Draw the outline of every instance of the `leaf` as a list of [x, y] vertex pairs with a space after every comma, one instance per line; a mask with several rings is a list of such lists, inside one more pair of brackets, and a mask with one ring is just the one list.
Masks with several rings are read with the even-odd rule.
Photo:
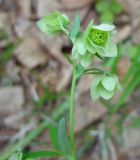
[[96, 10], [100, 13], [104, 12], [108, 10], [110, 6], [110, 2], [106, 1], [98, 1], [98, 3], [96, 5]]
[[29, 158], [34, 158], [47, 157], [57, 157], [62, 155], [58, 152], [56, 151], [38, 151], [36, 152], [32, 152], [24, 153], [24, 159]]
[[74, 24], [71, 31], [70, 36], [71, 41], [74, 43], [79, 32], [80, 28], [80, 17], [77, 15], [76, 14]]
[[114, 2], [113, 0], [111, 7], [112, 13], [116, 14], [116, 15], [121, 13], [123, 10], [123, 8], [120, 3], [119, 3], [115, 0]]
[[58, 149], [58, 133], [57, 135], [58, 131], [58, 128], [51, 125], [48, 126], [49, 130], [49, 133], [51, 141], [52, 144], [55, 149]]
[[93, 54], [87, 54], [89, 53], [85, 54], [84, 56], [81, 56], [80, 61], [81, 65], [85, 68], [90, 67], [88, 66], [92, 63], [94, 56]]
[[48, 32], [48, 28], [46, 26], [46, 17], [43, 17], [43, 18], [39, 20], [36, 24], [39, 29], [43, 32], [46, 33]]
[[68, 53], [66, 53], [65, 56], [69, 63], [73, 65], [73, 62]]
[[135, 88], [140, 82], [139, 69], [136, 71], [135, 70], [135, 74], [134, 74], [132, 79], [128, 84], [122, 95], [121, 95], [119, 99], [118, 104], [115, 104], [117, 105], [113, 108], [112, 113], [113, 114], [117, 112], [118, 110], [122, 108], [122, 104], [126, 101], [127, 98], [132, 92]]
[[86, 53], [86, 49], [83, 43], [79, 43], [78, 48], [78, 50], [79, 54], [84, 55]]
[[69, 140], [67, 136], [66, 130], [66, 126], [65, 119], [63, 118], [59, 121], [58, 130], [58, 143], [60, 151], [65, 155], [67, 155], [71, 152], [71, 148]]
[[77, 79], [81, 77], [84, 73], [85, 69], [83, 67], [79, 62], [77, 65], [77, 73], [76, 71], [77, 75]]
[[18, 151], [14, 153], [13, 153], [11, 157], [10, 156], [9, 160], [22, 160], [23, 156], [22, 152]]
[[113, 22], [115, 17], [114, 16], [110, 10], [105, 11], [103, 14], [102, 14], [100, 18], [102, 22]]
[[136, 128], [140, 128], [140, 118], [133, 118], [131, 124], [130, 122], [129, 127]]

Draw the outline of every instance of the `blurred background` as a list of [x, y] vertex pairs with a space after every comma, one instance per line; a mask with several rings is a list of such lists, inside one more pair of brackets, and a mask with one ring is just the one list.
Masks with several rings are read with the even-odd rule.
[[[105, 68], [118, 75], [122, 89], [111, 101], [104, 101], [101, 99], [95, 102], [91, 101], [89, 90], [92, 76], [84, 76], [78, 81], [76, 94], [75, 119], [75, 128], [78, 160], [140, 160], [140, 68], [140, 0], [48, 0], [0, 0], [0, 155], [0, 160], [10, 157], [14, 151], [29, 151], [46, 150], [50, 148], [50, 144], [48, 124], [54, 125], [62, 115], [68, 118], [68, 114], [70, 87], [72, 68], [65, 57], [65, 53], [71, 54], [71, 44], [65, 36], [59, 35], [54, 37], [46, 35], [40, 32], [36, 25], [36, 21], [51, 12], [57, 10], [68, 15], [73, 23], [75, 14], [79, 14], [81, 19], [81, 31], [85, 28], [92, 18], [97, 25], [103, 22], [110, 22], [116, 25], [117, 34], [115, 35], [114, 40], [118, 45], [118, 57], [114, 59], [106, 59], [102, 65]], [[98, 59], [95, 63], [101, 63]]]

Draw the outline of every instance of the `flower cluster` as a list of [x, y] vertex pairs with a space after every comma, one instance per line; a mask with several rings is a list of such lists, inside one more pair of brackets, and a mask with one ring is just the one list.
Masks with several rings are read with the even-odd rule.
[[[90, 22], [86, 29], [83, 33], [78, 32], [78, 28], [77, 22], [73, 31], [70, 31], [69, 25], [70, 23], [69, 18], [65, 15], [58, 12], [54, 12], [47, 15], [37, 22], [37, 26], [39, 27], [42, 32], [53, 34], [57, 34], [62, 32], [66, 34], [71, 40], [74, 44], [73, 43], [72, 54], [72, 60], [76, 61], [77, 66], [80, 64], [82, 67], [82, 72], [83, 74], [83, 69], [86, 70], [92, 62], [95, 56], [97, 56], [103, 59], [106, 57], [116, 57], [117, 55], [117, 48], [115, 43], [113, 42], [112, 37], [115, 32], [115, 26], [113, 25], [104, 23], [99, 25], [94, 25], [93, 21]], [[107, 100], [111, 98], [118, 87], [119, 85], [117, 77], [114, 75], [109, 74], [105, 74], [103, 71], [99, 76], [95, 78], [91, 85], [91, 96], [93, 100], [95, 100], [100, 97], [102, 97]], [[76, 35], [72, 41], [71, 35], [73, 32], [75, 36]]]

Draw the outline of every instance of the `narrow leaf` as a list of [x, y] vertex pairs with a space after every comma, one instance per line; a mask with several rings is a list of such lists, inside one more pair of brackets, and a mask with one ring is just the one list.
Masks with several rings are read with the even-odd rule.
[[140, 128], [140, 118], [136, 117], [138, 118], [133, 118], [131, 123], [130, 123], [128, 127], [135, 128]]
[[38, 151], [36, 152], [29, 152], [24, 154], [24, 159], [29, 158], [33, 158], [46, 157], [57, 157], [62, 155], [58, 152], [54, 151]]
[[70, 36], [71, 41], [74, 43], [79, 32], [80, 28], [80, 17], [77, 15], [76, 14], [74, 24], [71, 31]]
[[59, 123], [58, 130], [58, 143], [60, 151], [65, 155], [66, 155], [71, 152], [71, 149], [69, 140], [67, 136], [66, 129], [66, 125], [65, 120], [66, 119], [62, 118]]
[[127, 86], [125, 90], [121, 96], [120, 97], [119, 102], [113, 109], [112, 113], [114, 114], [115, 113], [120, 109], [121, 109], [122, 105], [126, 100], [127, 98], [132, 92], [135, 88], [140, 82], [139, 69], [134, 75], [134, 77], [133, 78]]
[[49, 130], [49, 134], [51, 139], [51, 142], [54, 148], [57, 149], [58, 149], [58, 139], [57, 141], [58, 137], [58, 133], [57, 135], [58, 131], [58, 128], [51, 125], [48, 126]]
[[69, 54], [66, 53], [65, 56], [69, 63], [73, 65], [73, 62], [69, 55]]

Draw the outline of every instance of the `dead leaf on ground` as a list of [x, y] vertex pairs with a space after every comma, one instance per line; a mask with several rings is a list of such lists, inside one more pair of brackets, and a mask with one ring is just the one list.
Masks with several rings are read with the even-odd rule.
[[59, 75], [59, 82], [58, 82], [56, 87], [56, 91], [59, 92], [65, 89], [66, 89], [66, 88], [70, 83], [72, 73], [72, 69], [71, 65], [67, 65], [67, 67], [62, 67], [62, 70], [60, 74]]
[[114, 37], [114, 41], [117, 43], [121, 42], [125, 40], [130, 36], [131, 36], [132, 31], [132, 27], [129, 25], [127, 25], [118, 30], [116, 35]]
[[29, 33], [32, 27], [33, 27], [31, 21], [28, 20], [28, 19], [21, 17], [23, 18], [19, 17], [15, 19], [13, 26], [14, 31], [17, 37], [22, 38], [26, 36], [24, 35], [28, 35], [28, 31]]
[[37, 16], [40, 17], [44, 16], [53, 11], [58, 10], [60, 9], [61, 5], [58, 1], [59, 0], [37, 0], [36, 6]]
[[22, 106], [24, 102], [24, 97], [23, 90], [21, 86], [16, 86], [12, 87], [8, 86], [9, 87], [0, 87], [0, 114], [3, 115], [9, 115], [11, 114], [20, 112], [22, 110]]
[[39, 31], [37, 34], [40, 41], [45, 48], [46, 46], [46, 48], [49, 52], [51, 56], [58, 60], [58, 62], [67, 66], [68, 62], [65, 57], [63, 53], [62, 54], [62, 49], [64, 46], [68, 46], [69, 44], [69, 42], [67, 38], [61, 35], [55, 36], [56, 37], [52, 36], [45, 35]]
[[31, 69], [38, 66], [38, 65], [42, 65], [46, 63], [47, 61], [47, 55], [45, 51], [43, 50], [41, 45], [39, 41], [33, 36], [28, 36], [27, 38], [26, 36], [18, 47], [15, 52], [15, 54], [18, 60], [26, 67], [30, 69]]
[[3, 30], [4, 30], [4, 32], [8, 34], [11, 30], [10, 26], [11, 28], [11, 19], [9, 18], [11, 18], [9, 14], [10, 13], [0, 12], [0, 29]]
[[84, 7], [93, 3], [93, 0], [60, 0], [60, 3], [65, 7], [63, 8], [70, 9], [77, 9], [83, 7]]
[[18, 3], [20, 14], [21, 18], [22, 17], [30, 18], [31, 14], [31, 0], [23, 0], [21, 1], [17, 1]]
[[122, 128], [124, 128], [123, 132], [124, 144], [124, 149], [127, 156], [131, 159], [140, 158], [140, 137], [139, 139], [140, 132], [140, 128], [130, 127], [128, 126], [134, 121], [132, 120], [140, 117], [139, 113], [139, 109], [137, 110], [135, 110], [130, 113], [127, 117], [124, 123], [124, 127]]
[[135, 44], [139, 44], [140, 42], [140, 1], [138, 0], [132, 0], [134, 1], [130, 0], [117, 0], [124, 6], [125, 10], [129, 13], [129, 16], [131, 20], [131, 25], [132, 29], [131, 27], [132, 33], [132, 40]]
[[117, 70], [118, 76], [120, 80], [124, 80], [123, 79], [128, 71], [129, 68], [131, 64], [130, 60], [126, 57], [122, 57], [119, 61], [117, 65]]
[[91, 81], [94, 78], [91, 76], [84, 76], [86, 77], [82, 77], [79, 82], [77, 88], [76, 97], [75, 114], [75, 132], [79, 132], [80, 131], [89, 125], [93, 122], [94, 122], [99, 119], [100, 119], [104, 116], [106, 112], [106, 108], [98, 101], [92, 101], [89, 93]]
[[72, 71], [72, 67], [68, 64], [64, 66], [50, 58], [50, 59], [46, 68], [45, 67], [41, 73], [40, 71], [40, 78], [45, 85], [50, 87], [49, 88], [49, 89], [55, 92], [59, 92], [65, 90], [66, 88], [70, 83]]
[[78, 132], [82, 130], [93, 122], [95, 122], [95, 121], [100, 119], [104, 116], [106, 112], [106, 108], [98, 101], [94, 102], [92, 101], [90, 95], [87, 93], [84, 94], [80, 96], [79, 97], [76, 101], [75, 110], [75, 132]]

